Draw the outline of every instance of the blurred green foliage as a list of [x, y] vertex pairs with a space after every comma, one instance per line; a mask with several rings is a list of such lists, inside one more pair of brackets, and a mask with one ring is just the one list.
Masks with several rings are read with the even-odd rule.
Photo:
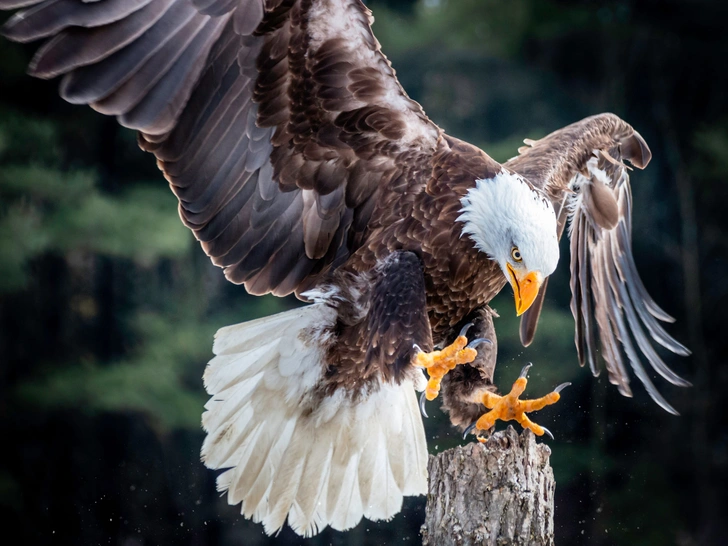
[[185, 384], [200, 381], [200, 377], [189, 377], [191, 371], [208, 358], [210, 340], [214, 332], [212, 326], [193, 319], [181, 320], [177, 317], [147, 312], [132, 316], [134, 330], [140, 340], [127, 357], [105, 363], [85, 362], [69, 366], [60, 371], [51, 372], [38, 379], [19, 385], [18, 395], [45, 410], [58, 406], [77, 409], [86, 412], [113, 411], [133, 411], [148, 416], [152, 424], [161, 431], [169, 431], [179, 427], [196, 428], [200, 426], [200, 409], [206, 401], [197, 388], [190, 388]]
[[386, 45], [386, 53], [391, 56], [405, 50], [443, 48], [450, 51], [458, 50], [507, 58], [511, 58], [519, 54], [526, 42], [534, 37], [547, 39], [589, 24], [594, 11], [578, 6], [566, 6], [562, 3], [549, 0], [534, 2], [530, 0], [512, 0], [506, 4], [499, 0], [469, 0], [447, 1], [434, 0], [416, 3], [413, 16], [400, 14], [385, 2], [373, 3], [376, 36]]
[[109, 195], [99, 191], [94, 172], [87, 170], [61, 168], [61, 142], [52, 122], [26, 118], [11, 112], [0, 116], [0, 231], [4, 235], [0, 240], [0, 293], [22, 289], [27, 281], [27, 263], [44, 253], [80, 252], [127, 258], [143, 264], [150, 264], [159, 259], [180, 257], [189, 248], [189, 235], [173, 213], [176, 204], [173, 195], [160, 185], [132, 187], [119, 195]]

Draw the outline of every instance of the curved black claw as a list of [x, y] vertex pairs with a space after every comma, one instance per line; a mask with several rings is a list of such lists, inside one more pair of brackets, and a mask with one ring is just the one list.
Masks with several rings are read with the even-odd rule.
[[519, 378], [522, 377], [526, 377], [529, 369], [532, 367], [532, 363], [528, 362], [530, 363], [527, 364], [523, 367], [519, 376]]
[[559, 393], [565, 388], [569, 386], [571, 386], [572, 383], [568, 382], [566, 382], [559, 385], [555, 388], [553, 392], [558, 393]]
[[414, 345], [413, 343], [413, 349], [414, 349], [416, 354], [419, 353], [424, 352], [419, 345], [415, 343]]
[[473, 423], [466, 428], [463, 434], [463, 440], [465, 440], [468, 434], [476, 427], [476, 422], [478, 421], [474, 421]]
[[468, 331], [474, 324], [471, 322], [469, 322], [462, 327], [459, 334], [458, 333], [458, 337], [462, 336], [466, 336]]
[[541, 427], [548, 436], [553, 440], [554, 440], [554, 436], [553, 435], [550, 431], [550, 430], [545, 427]]
[[468, 343], [467, 348], [469, 348], [473, 349], [484, 343], [491, 344], [492, 344], [492, 341], [486, 338], [478, 338]]
[[420, 396], [419, 400], [419, 404], [420, 410], [422, 414], [425, 418], [429, 417], [427, 413], [426, 412], [425, 405], [427, 400], [426, 399], [426, 391], [423, 391]]

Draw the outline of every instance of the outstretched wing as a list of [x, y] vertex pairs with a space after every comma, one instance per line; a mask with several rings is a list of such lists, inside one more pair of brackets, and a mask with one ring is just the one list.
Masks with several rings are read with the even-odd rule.
[[[653, 347], [650, 338], [676, 354], [688, 355], [689, 351], [665, 332], [659, 321], [674, 322], [649, 296], [638, 274], [632, 254], [631, 239], [632, 198], [628, 170], [623, 160], [642, 170], [648, 163], [652, 156], [643, 138], [620, 118], [611, 114], [603, 114], [586, 119], [555, 132], [539, 141], [525, 141], [529, 146], [519, 149], [520, 155], [504, 165], [524, 176], [549, 194], [559, 214], [559, 224], [561, 231], [570, 217], [572, 312], [576, 322], [575, 340], [581, 366], [588, 362], [593, 374], [598, 376], [597, 355], [597, 335], [610, 380], [624, 396], [631, 396], [625, 358], [652, 398], [667, 411], [676, 413], [656, 389], [642, 365], [642, 358], [646, 358], [656, 372], [673, 384], [686, 387], [690, 384], [667, 367]], [[531, 343], [535, 331], [542, 300], [522, 317], [521, 338], [525, 345]]]
[[358, 0], [109, 0], [93, 2], [74, 0], [0, 0], [0, 9], [27, 8], [10, 19], [2, 30], [9, 39], [24, 42], [46, 38], [31, 64], [30, 74], [44, 79], [63, 75], [59, 92], [68, 102], [86, 104], [102, 113], [115, 116], [123, 126], [138, 130], [141, 148], [154, 153], [179, 202], [179, 214], [216, 265], [224, 268], [226, 277], [254, 294], [303, 292], [322, 274], [341, 263], [361, 244], [379, 196], [387, 185], [433, 152], [440, 130], [427, 119], [420, 106], [407, 97], [371, 31], [370, 11]]

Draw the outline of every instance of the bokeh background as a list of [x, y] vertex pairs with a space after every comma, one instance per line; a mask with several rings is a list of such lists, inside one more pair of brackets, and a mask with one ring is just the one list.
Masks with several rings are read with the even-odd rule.
[[[657, 302], [678, 319], [668, 330], [693, 350], [691, 358], [664, 358], [695, 387], [681, 390], [657, 379], [660, 389], [683, 415], [674, 418], [657, 407], [635, 380], [634, 399], [622, 398], [603, 376], [596, 379], [577, 365], [569, 303], [567, 252], [551, 284], [536, 341], [528, 350], [520, 346], [510, 292], [495, 300], [500, 351], [497, 382], [507, 389], [526, 360], [534, 363], [528, 393], [540, 396], [562, 381], [574, 382], [558, 405], [538, 413], [536, 420], [554, 431], [552, 463], [557, 479], [555, 530], [559, 545], [728, 545], [728, 257], [728, 2], [703, 0], [379, 0], [370, 3], [377, 20], [374, 29], [406, 89], [447, 132], [476, 144], [501, 161], [513, 156], [523, 137], [536, 138], [588, 115], [611, 110], [633, 124], [649, 142], [655, 158], [646, 171], [633, 173], [635, 258], [645, 283]], [[178, 220], [175, 201], [155, 167], [154, 159], [138, 151], [133, 134], [89, 110], [66, 104], [56, 97], [56, 82], [33, 81], [23, 73], [34, 48], [0, 41], [0, 443], [0, 517], [5, 535], [26, 544], [199, 545], [276, 545], [305, 543], [287, 529], [271, 539], [215, 493], [214, 474], [199, 463], [200, 415], [205, 399], [201, 378], [217, 328], [297, 306], [296, 299], [256, 298], [225, 282]], [[386, 524], [364, 521], [348, 534], [327, 530], [307, 545], [417, 544], [425, 499], [408, 500], [402, 513]], [[426, 427], [432, 454], [462, 442], [434, 402]]]

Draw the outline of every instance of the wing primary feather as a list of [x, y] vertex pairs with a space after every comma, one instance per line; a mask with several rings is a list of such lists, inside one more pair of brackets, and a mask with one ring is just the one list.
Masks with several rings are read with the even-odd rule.
[[593, 285], [592, 279], [589, 274], [589, 269], [592, 261], [589, 252], [589, 245], [588, 241], [591, 228], [587, 222], [585, 217], [581, 214], [577, 240], [580, 267], [578, 272], [579, 278], [579, 285], [581, 292], [580, 300], [581, 302], [581, 314], [584, 325], [584, 336], [587, 358], [592, 373], [595, 377], [599, 375], [599, 369], [597, 364], [596, 347], [595, 340], [592, 329], [592, 297], [596, 294], [596, 289]]
[[613, 326], [611, 310], [615, 307], [611, 304], [611, 295], [609, 285], [605, 278], [606, 274], [603, 264], [603, 250], [600, 246], [591, 249], [592, 256], [591, 267], [592, 283], [591, 287], [594, 300], [594, 312], [598, 326], [598, 333], [603, 356], [607, 368], [609, 381], [613, 384], [617, 385], [621, 393], [626, 396], [631, 396], [628, 386], [629, 378], [622, 365], [619, 353], [618, 333], [615, 337]]
[[639, 293], [634, 289], [634, 279], [638, 278], [638, 274], [631, 266], [624, 253], [616, 253], [615, 261], [622, 279], [627, 286], [630, 297], [635, 303], [634, 308], [653, 339], [667, 349], [676, 354], [683, 356], [689, 356], [691, 351], [668, 334], [656, 319], [656, 317], [647, 311], [646, 305], [639, 305], [644, 302]]
[[2, 28], [2, 34], [10, 40], [24, 43], [51, 36], [71, 26], [80, 27], [94, 27], [111, 24], [129, 15], [153, 0], [109, 0], [93, 3], [70, 0], [35, 0], [31, 2], [10, 2], [10, 6], [4, 2], [0, 2], [0, 9], [13, 9], [30, 6], [34, 3], [41, 4], [11, 17]]
[[614, 314], [613, 316], [617, 325], [625, 352], [629, 359], [633, 370], [638, 378], [642, 383], [650, 396], [658, 405], [673, 415], [679, 415], [679, 413], [667, 402], [654, 385], [642, 365], [638, 355], [633, 346], [629, 337], [629, 333], [622, 319], [621, 314]]
[[205, 15], [216, 16], [224, 15], [233, 9], [238, 0], [192, 0], [192, 3], [199, 12]]
[[[194, 207], [193, 203], [201, 198], [204, 194], [214, 190], [216, 176], [235, 165], [234, 175], [245, 169], [249, 140], [246, 134], [234, 130], [236, 121], [246, 117], [251, 106], [244, 90], [235, 85], [230, 91], [226, 101], [221, 106], [221, 114], [212, 119], [210, 125], [205, 127], [205, 132], [210, 137], [199, 148], [204, 153], [192, 154], [197, 158], [196, 162], [185, 159], [179, 162], [165, 164], [166, 174], [171, 178], [178, 196], [192, 212], [202, 212]], [[234, 174], [228, 170], [222, 181], [234, 179], [229, 175]], [[197, 180], [197, 184], [188, 184], [189, 179]]]
[[42, 2], [46, 0], [0, 0], [0, 9], [7, 10], [17, 9], [22, 8], [29, 7]]
[[181, 110], [186, 103], [199, 76], [205, 65], [206, 58], [209, 51], [222, 30], [226, 22], [224, 18], [210, 20], [188, 45], [184, 53], [174, 64], [169, 71], [146, 95], [143, 100], [127, 113], [119, 117], [120, 123], [127, 127], [137, 129], [149, 134], [160, 134], [168, 132], [173, 128]]
[[606, 354], [605, 359], [609, 375], [610, 382], [618, 386], [619, 393], [627, 397], [632, 397], [632, 392], [629, 385], [630, 381], [620, 348], [621, 336], [615, 314], [622, 318], [622, 312], [614, 294], [612, 285], [608, 278], [611, 272], [604, 246], [594, 249], [600, 255], [594, 275], [598, 276], [602, 289], [602, 297], [599, 302], [604, 306], [608, 322], [608, 330], [606, 334], [607, 344], [605, 350]]
[[632, 237], [632, 227], [631, 223], [632, 213], [632, 196], [630, 182], [625, 170], [620, 177], [618, 184], [619, 185], [621, 214], [624, 227], [624, 236], [622, 241], [624, 245], [623, 252], [624, 258], [629, 265], [628, 270], [634, 273], [631, 280], [630, 286], [630, 290], [634, 289], [637, 294], [651, 314], [656, 318], [664, 322], [674, 323], [675, 319], [660, 308], [649, 294], [637, 272], [631, 241]]
[[[158, 21], [137, 40], [106, 58], [99, 63], [78, 68], [64, 77], [60, 89], [61, 96], [69, 102], [76, 104], [85, 104], [101, 100], [117, 89], [172, 39], [184, 30], [186, 34], [195, 34], [195, 26], [200, 27], [204, 22], [204, 18], [200, 17], [190, 5], [177, 2]], [[177, 45], [178, 51], [185, 48]], [[187, 25], [194, 19], [194, 24]], [[181, 41], [186, 38], [183, 34]]]
[[570, 280], [570, 285], [572, 296], [570, 306], [575, 322], [575, 343], [579, 362], [582, 367], [586, 364], [588, 350], [584, 333], [585, 327], [585, 318], [581, 313], [582, 301], [581, 276], [579, 273], [582, 269], [580, 249], [580, 243], [581, 239], [578, 227], [579, 219], [577, 214], [572, 218], [571, 227], [572, 225], [570, 244], [570, 267], [571, 271]]
[[79, 67], [100, 61], [134, 41], [158, 21], [171, 6], [174, 0], [157, 0], [142, 7], [127, 17], [107, 26], [88, 29], [74, 28], [63, 30], [40, 48], [32, 60], [28, 71], [31, 75], [44, 79], [49, 79]]
[[622, 280], [627, 287], [630, 296], [635, 305], [636, 311], [647, 328], [652, 338], [669, 350], [681, 356], [687, 356], [691, 354], [689, 350], [666, 333], [657, 320], [665, 322], [674, 322], [673, 318], [667, 314], [658, 306], [647, 292], [637, 271], [633, 256], [631, 242], [631, 191], [628, 177], [623, 172], [618, 182], [620, 208], [622, 212], [622, 220], [614, 231], [613, 248], [612, 252], [614, 260]]
[[[219, 39], [210, 55], [208, 65], [187, 105], [185, 112], [176, 127], [159, 146], [152, 149], [144, 148], [155, 153], [159, 161], [168, 162], [177, 162], [196, 152], [195, 144], [205, 131], [204, 129], [212, 116], [219, 114], [219, 106], [224, 97], [235, 79], [228, 76], [228, 72], [236, 63], [236, 58], [240, 37], [230, 35], [228, 23], [228, 32]], [[157, 72], [151, 70], [151, 75]], [[165, 72], [169, 67], [164, 67]]]
[[[611, 288], [617, 298], [617, 304], [624, 312], [631, 331], [641, 351], [645, 356], [656, 371], [669, 382], [675, 385], [684, 387], [691, 386], [691, 384], [673, 372], [661, 359], [657, 354], [644, 333], [640, 325], [640, 320], [635, 312], [634, 304], [630, 299], [624, 284], [616, 280], [610, 280]], [[610, 277], [613, 279], [616, 269], [612, 268]], [[616, 308], [613, 312], [620, 312]]]

